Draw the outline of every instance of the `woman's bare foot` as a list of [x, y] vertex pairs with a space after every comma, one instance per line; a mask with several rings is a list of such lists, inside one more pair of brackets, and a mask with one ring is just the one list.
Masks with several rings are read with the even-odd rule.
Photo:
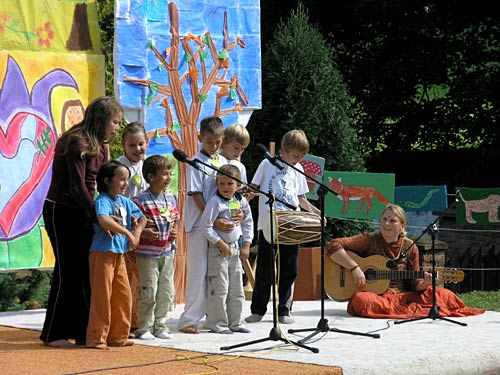
[[134, 342], [130, 340], [126, 340], [126, 341], [117, 342], [113, 343], [108, 343], [108, 346], [111, 347], [120, 347], [133, 346], [134, 344]]
[[73, 348], [76, 346], [73, 344], [65, 339], [60, 339], [58, 340], [51, 341], [49, 342], [45, 342], [45, 345], [50, 347], [59, 348]]
[[94, 349], [103, 350], [110, 350], [110, 348], [105, 344], [99, 344], [95, 346]]

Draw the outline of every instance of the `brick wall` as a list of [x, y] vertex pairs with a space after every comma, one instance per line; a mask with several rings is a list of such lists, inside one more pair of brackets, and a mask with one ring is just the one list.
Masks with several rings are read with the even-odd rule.
[[486, 226], [460, 225], [456, 224], [456, 219], [454, 215], [445, 215], [440, 221], [439, 230], [437, 238], [442, 241], [448, 244], [447, 257], [449, 261], [459, 258], [470, 248], [473, 252], [480, 251], [484, 256], [492, 246], [500, 251], [500, 226]]

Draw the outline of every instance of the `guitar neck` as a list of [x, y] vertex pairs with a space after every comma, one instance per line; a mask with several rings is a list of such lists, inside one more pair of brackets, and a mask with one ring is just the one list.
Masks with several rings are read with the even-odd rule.
[[367, 280], [376, 280], [397, 279], [413, 279], [424, 278], [424, 271], [406, 270], [383, 270], [369, 269], [365, 271], [365, 276]]

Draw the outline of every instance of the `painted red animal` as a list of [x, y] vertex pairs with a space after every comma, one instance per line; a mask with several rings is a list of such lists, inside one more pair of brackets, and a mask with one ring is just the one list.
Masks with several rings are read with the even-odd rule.
[[380, 201], [383, 205], [387, 205], [389, 202], [380, 192], [373, 187], [350, 186], [342, 184], [341, 178], [335, 179], [329, 178], [329, 187], [337, 194], [338, 198], [342, 200], [343, 204], [340, 213], [347, 213], [349, 209], [349, 200], [361, 200], [360, 205], [356, 212], [358, 215], [361, 211], [366, 201], [367, 204], [365, 215], [369, 212], [372, 206], [372, 200], [374, 197]]

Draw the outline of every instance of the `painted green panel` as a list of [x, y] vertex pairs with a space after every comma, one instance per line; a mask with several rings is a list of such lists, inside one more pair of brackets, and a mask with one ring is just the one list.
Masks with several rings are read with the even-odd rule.
[[500, 188], [484, 188], [478, 189], [459, 187], [456, 190], [456, 197], [457, 201], [456, 210], [456, 220], [457, 224], [482, 225], [500, 225], [499, 215], [500, 199]]
[[390, 174], [347, 172], [336, 172], [324, 171], [323, 182], [331, 188], [325, 199], [325, 213], [327, 217], [338, 218], [378, 219], [386, 205], [394, 201], [394, 194], [395, 174]]

